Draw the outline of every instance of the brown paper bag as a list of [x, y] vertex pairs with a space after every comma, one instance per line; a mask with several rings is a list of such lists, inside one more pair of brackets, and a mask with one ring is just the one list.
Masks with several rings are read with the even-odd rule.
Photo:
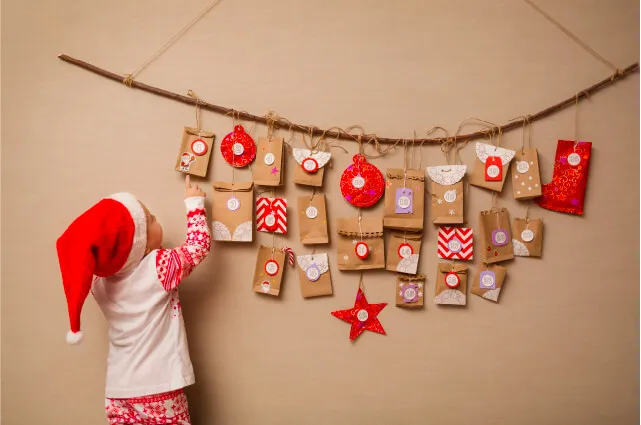
[[462, 264], [444, 263], [437, 264], [434, 304], [459, 305], [465, 305], [467, 302], [467, 266]]
[[512, 178], [514, 198], [521, 200], [532, 199], [541, 196], [541, 182], [538, 159], [538, 153], [536, 148], [529, 148], [517, 150], [514, 159], [514, 164], [512, 167]]
[[482, 262], [488, 264], [508, 260], [514, 258], [512, 238], [510, 227], [509, 213], [506, 208], [493, 208], [488, 211], [481, 211], [480, 216], [480, 224], [482, 241], [483, 245], [481, 246]]
[[483, 265], [478, 277], [475, 280], [472, 286], [471, 293], [494, 302], [498, 302], [499, 294], [503, 285], [506, 275], [506, 268], [498, 265]]
[[280, 137], [262, 137], [258, 139], [256, 159], [252, 166], [252, 172], [254, 184], [265, 186], [282, 186], [283, 182], [284, 150], [284, 139]]
[[299, 196], [297, 206], [298, 210], [300, 242], [305, 245], [322, 244], [329, 243], [329, 238], [327, 220], [327, 214], [325, 198], [325, 194], [315, 194], [312, 196]]
[[[286, 260], [286, 254], [280, 250], [261, 245], [259, 248], [254, 277], [252, 285], [254, 292], [266, 294], [275, 296], [279, 296], [282, 278], [284, 269], [287, 265]], [[271, 275], [268, 271], [272, 273], [275, 271], [275, 275]], [[276, 266], [272, 266], [275, 261]]]
[[466, 305], [467, 281], [468, 270], [466, 266], [461, 264], [445, 263], [439, 263], [437, 266], [437, 274], [435, 286], [435, 296], [434, 303], [444, 305]]
[[525, 219], [521, 218], [515, 218], [512, 225], [513, 241], [513, 250], [515, 256], [521, 256], [542, 257], [543, 226], [543, 220], [529, 218]]
[[386, 270], [414, 275], [417, 271], [421, 246], [422, 233], [415, 233], [396, 231], [392, 231], [387, 246], [388, 246], [386, 259], [387, 261]]
[[[385, 268], [385, 258], [383, 232], [383, 222], [382, 217], [374, 218], [368, 218], [362, 217], [360, 228], [358, 217], [351, 218], [341, 218], [337, 219], [337, 230], [339, 237], [337, 253], [339, 270], [356, 270], [379, 269]], [[359, 258], [356, 251], [360, 242], [364, 242], [369, 248], [369, 253], [365, 259]]]
[[302, 297], [305, 298], [330, 295], [333, 293], [329, 267], [329, 258], [327, 253], [320, 254], [316, 253], [310, 255], [298, 256], [297, 261], [299, 268], [299, 276], [301, 292]]
[[[485, 188], [497, 192], [501, 192], [507, 175], [510, 163], [516, 152], [511, 150], [484, 143], [476, 143], [476, 157], [471, 176], [469, 181], [472, 185]], [[486, 181], [486, 161], [492, 157], [499, 157], [502, 170], [500, 175], [502, 180], [496, 181]]]
[[215, 134], [212, 132], [190, 127], [184, 127], [182, 139], [175, 167], [175, 171], [179, 171], [184, 173], [201, 177], [206, 177], [209, 165], [209, 162]]
[[424, 306], [424, 294], [425, 276], [421, 275], [412, 276], [397, 274], [396, 297], [396, 306], [404, 308], [420, 308]]
[[293, 148], [292, 150], [294, 158], [298, 165], [294, 167], [294, 183], [302, 185], [317, 187], [321, 187], [323, 183], [324, 168], [331, 158], [331, 152], [321, 150], [312, 152], [311, 150], [302, 148]]
[[403, 169], [388, 169], [386, 173], [387, 181], [385, 193], [384, 214], [384, 227], [403, 230], [418, 231], [423, 229], [425, 188], [424, 183], [425, 177], [423, 171], [419, 170], [408, 169], [405, 174]]
[[431, 201], [430, 218], [434, 224], [460, 224], [464, 223], [464, 179], [467, 168], [465, 165], [445, 165], [443, 166], [427, 167], [427, 173], [432, 181], [431, 190]]
[[212, 219], [213, 240], [219, 241], [236, 242], [251, 242], [253, 238], [253, 213], [254, 209], [253, 192], [253, 182], [213, 182], [212, 206], [213, 204]]

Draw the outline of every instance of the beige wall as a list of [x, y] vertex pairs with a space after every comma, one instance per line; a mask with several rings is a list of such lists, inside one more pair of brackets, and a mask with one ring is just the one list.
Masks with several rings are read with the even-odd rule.
[[[519, 259], [509, 264], [507, 287], [498, 306], [471, 295], [466, 309], [439, 308], [433, 305], [436, 230], [429, 224], [420, 270], [428, 275], [426, 309], [407, 312], [394, 307], [394, 277], [388, 272], [367, 273], [365, 283], [370, 301], [391, 303], [379, 316], [389, 336], [365, 334], [354, 344], [347, 342], [349, 327], [328, 313], [352, 305], [358, 276], [339, 272], [331, 256], [335, 297], [307, 300], [300, 298], [297, 273], [288, 270], [281, 299], [268, 299], [250, 292], [257, 245], [215, 245], [210, 257], [183, 286], [181, 296], [198, 383], [188, 391], [195, 424], [513, 424], [635, 424], [638, 412], [639, 220], [639, 76], [635, 75], [581, 103], [579, 137], [595, 144], [584, 219], [533, 208], [532, 215], [545, 219], [544, 259]], [[64, 52], [119, 73], [129, 72], [202, 8], [206, 1], [9, 1], [2, 2], [3, 145], [2, 166], [2, 417], [5, 425], [102, 424], [107, 324], [90, 298], [83, 314], [84, 343], [77, 347], [66, 346], [67, 312], [55, 252], [55, 240], [75, 216], [104, 195], [125, 189], [136, 193], [164, 223], [167, 245], [180, 244], [184, 230], [181, 177], [173, 168], [183, 125], [194, 124], [193, 108], [136, 91], [64, 64], [55, 57]], [[142, 81], [184, 94], [190, 88], [209, 101], [262, 114], [270, 108], [295, 121], [321, 126], [361, 124], [369, 131], [400, 138], [439, 124], [453, 131], [461, 120], [474, 115], [497, 123], [544, 108], [607, 76], [609, 71], [520, 1], [283, 1], [257, 2], [226, 0], [138, 78]], [[639, 59], [638, 3], [633, 0], [538, 2], [614, 63], [624, 66]], [[544, 181], [550, 180], [557, 138], [572, 138], [574, 110], [567, 110], [534, 125], [534, 144], [539, 148]], [[337, 180], [357, 146], [348, 143], [349, 156], [338, 151], [325, 181], [332, 218], [355, 213], [337, 194]], [[476, 228], [478, 212], [490, 204], [490, 194], [473, 187], [469, 190], [468, 222]], [[231, 119], [206, 113], [203, 122], [221, 139], [231, 126]], [[210, 181], [232, 177], [217, 148], [206, 190], [211, 195]], [[525, 208], [512, 199], [509, 183], [499, 201], [517, 217]], [[300, 254], [311, 252], [298, 244], [296, 222], [292, 220], [290, 237], [278, 239]], [[438, 147], [424, 148], [424, 164], [437, 165], [444, 160]], [[401, 154], [373, 161], [382, 168], [402, 165]], [[282, 192], [291, 200], [307, 191], [288, 183]], [[507, 134], [504, 145], [519, 147], [520, 132]], [[470, 146], [462, 152], [464, 161], [471, 165], [474, 153]], [[267, 244], [272, 238], [260, 234], [258, 240]], [[367, 215], [382, 213], [381, 204]]]

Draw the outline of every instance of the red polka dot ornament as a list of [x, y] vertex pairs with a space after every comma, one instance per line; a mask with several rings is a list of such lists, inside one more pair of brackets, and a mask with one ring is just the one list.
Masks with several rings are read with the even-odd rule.
[[242, 125], [235, 125], [233, 131], [226, 135], [221, 144], [221, 153], [226, 162], [235, 167], [239, 168], [244, 167], [251, 163], [256, 158], [256, 145], [253, 139], [244, 129]]
[[370, 207], [377, 203], [383, 195], [385, 188], [385, 181], [382, 173], [377, 167], [367, 162], [366, 157], [362, 154], [358, 154], [353, 157], [353, 164], [347, 167], [341, 176], [340, 185], [342, 194], [349, 203], [356, 207]]

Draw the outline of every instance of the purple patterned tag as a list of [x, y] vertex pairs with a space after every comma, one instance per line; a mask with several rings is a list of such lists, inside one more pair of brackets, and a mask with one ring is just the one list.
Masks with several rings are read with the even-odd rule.
[[483, 289], [496, 289], [496, 277], [494, 272], [487, 270], [486, 271], [482, 271], [480, 274], [480, 288]]
[[413, 189], [407, 188], [399, 188], [396, 190], [395, 201], [395, 214], [413, 214]]
[[502, 246], [507, 245], [509, 237], [506, 229], [499, 228], [492, 231], [492, 244], [496, 246]]

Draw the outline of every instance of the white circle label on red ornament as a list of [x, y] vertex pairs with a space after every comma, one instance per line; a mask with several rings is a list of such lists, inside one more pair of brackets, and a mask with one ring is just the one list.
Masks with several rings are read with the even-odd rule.
[[521, 239], [526, 242], [531, 242], [534, 238], [534, 233], [532, 230], [526, 229], [521, 233]]
[[264, 281], [261, 283], [261, 287], [262, 291], [266, 293], [270, 291], [270, 283], [268, 281]]
[[495, 178], [499, 176], [500, 172], [499, 167], [496, 165], [490, 165], [487, 169], [487, 175], [491, 178]]
[[315, 219], [318, 215], [318, 210], [317, 208], [313, 206], [308, 206], [305, 212], [306, 216], [310, 219]]
[[362, 309], [357, 312], [357, 318], [360, 322], [364, 322], [368, 319], [369, 315], [367, 311], [363, 309]]
[[365, 179], [361, 176], [357, 176], [352, 179], [352, 186], [358, 189], [359, 189], [365, 186]]
[[227, 202], [227, 208], [232, 211], [235, 211], [239, 209], [240, 205], [240, 201], [235, 197], [231, 197]]
[[410, 197], [406, 196], [400, 196], [398, 199], [397, 203], [398, 207], [402, 209], [406, 209], [410, 207], [411, 203], [411, 201]]
[[455, 273], [453, 272], [449, 272], [445, 277], [445, 282], [448, 287], [453, 289], [456, 288], [460, 285], [460, 280], [459, 276]]
[[192, 152], [197, 155], [200, 156], [204, 155], [207, 152], [208, 148], [206, 143], [201, 139], [197, 139], [192, 142], [191, 147]]
[[443, 197], [446, 202], [450, 203], [454, 202], [457, 198], [457, 195], [455, 190], [448, 190], [450, 191], [446, 191]]
[[364, 259], [368, 257], [369, 253], [369, 246], [364, 242], [358, 242], [355, 246], [355, 251], [357, 255], [360, 259]]
[[567, 159], [569, 164], [572, 166], [576, 166], [580, 164], [581, 160], [581, 156], [578, 153], [574, 152], [574, 153], [569, 154]]
[[277, 262], [273, 260], [270, 260], [265, 263], [265, 267], [264, 268], [266, 273], [271, 276], [275, 276], [279, 271], [279, 266]]
[[264, 162], [266, 165], [270, 165], [274, 164], [275, 160], [275, 155], [272, 153], [267, 153], [264, 158]]
[[411, 257], [414, 253], [413, 249], [410, 244], [404, 243], [399, 246], [398, 251], [399, 257], [403, 258], [407, 258]]
[[494, 277], [490, 274], [484, 274], [482, 278], [481, 277], [481, 282], [482, 286], [486, 287], [490, 287], [494, 286], [495, 281]]
[[516, 168], [519, 173], [523, 174], [528, 172], [529, 170], [529, 165], [527, 161], [518, 161], [516, 165]]
[[244, 152], [244, 146], [240, 143], [236, 142], [238, 143], [234, 143], [232, 149], [234, 154], [237, 155], [242, 155]]
[[275, 213], [269, 213], [265, 218], [265, 224], [269, 227], [273, 227], [276, 223], [276, 218], [274, 214]]

